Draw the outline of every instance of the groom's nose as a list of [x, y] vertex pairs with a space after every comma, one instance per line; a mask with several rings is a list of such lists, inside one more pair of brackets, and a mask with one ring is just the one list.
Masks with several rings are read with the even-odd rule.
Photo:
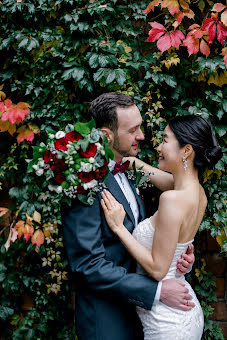
[[136, 136], [136, 140], [144, 140], [144, 135], [141, 129], [139, 129], [138, 134]]

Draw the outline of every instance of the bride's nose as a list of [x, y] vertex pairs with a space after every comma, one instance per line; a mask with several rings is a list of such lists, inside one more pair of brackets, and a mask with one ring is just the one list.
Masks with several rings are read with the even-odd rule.
[[159, 154], [161, 151], [161, 149], [162, 143], [158, 146], [157, 151]]

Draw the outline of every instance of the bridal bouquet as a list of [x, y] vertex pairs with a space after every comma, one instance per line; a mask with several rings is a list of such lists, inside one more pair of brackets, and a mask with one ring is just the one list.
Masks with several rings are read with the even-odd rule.
[[64, 197], [65, 196], [70, 199], [77, 198], [82, 202], [89, 205], [93, 204], [96, 193], [102, 189], [104, 181], [108, 175], [109, 171], [108, 164], [110, 158], [113, 158], [113, 153], [108, 147], [108, 143], [107, 139], [102, 133], [100, 129], [96, 129], [94, 119], [86, 123], [77, 122], [74, 125], [68, 124], [64, 131], [58, 131], [48, 130], [48, 139], [46, 144], [42, 143], [38, 146], [34, 147], [33, 154], [33, 159], [29, 160], [28, 171], [34, 172], [36, 176], [43, 178], [43, 186], [46, 187], [46, 190]]

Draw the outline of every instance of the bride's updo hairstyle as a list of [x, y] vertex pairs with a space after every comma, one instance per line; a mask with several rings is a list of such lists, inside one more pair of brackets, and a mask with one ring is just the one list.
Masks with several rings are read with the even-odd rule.
[[200, 169], [206, 167], [212, 167], [220, 160], [222, 156], [222, 152], [219, 146], [210, 122], [200, 116], [194, 115], [189, 115], [185, 116], [178, 116], [168, 122], [170, 128], [174, 134], [181, 148], [187, 144], [191, 145], [195, 153], [194, 164], [195, 168]]

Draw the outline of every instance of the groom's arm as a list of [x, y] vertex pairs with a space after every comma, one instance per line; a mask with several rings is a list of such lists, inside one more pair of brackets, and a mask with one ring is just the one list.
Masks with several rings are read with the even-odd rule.
[[[105, 251], [102, 241], [102, 221], [99, 201], [97, 198], [92, 206], [85, 206], [79, 203], [72, 206], [72, 208], [62, 212], [62, 218], [65, 240], [66, 249], [72, 271], [76, 273], [80, 283], [86, 285], [90, 289], [98, 291], [105, 291], [118, 296], [128, 302], [131, 302], [146, 309], [151, 309], [157, 288], [157, 281], [142, 275], [134, 273], [127, 273], [127, 270], [123, 267], [115, 265], [114, 261], [107, 261]], [[119, 254], [114, 255], [119, 257]]]

